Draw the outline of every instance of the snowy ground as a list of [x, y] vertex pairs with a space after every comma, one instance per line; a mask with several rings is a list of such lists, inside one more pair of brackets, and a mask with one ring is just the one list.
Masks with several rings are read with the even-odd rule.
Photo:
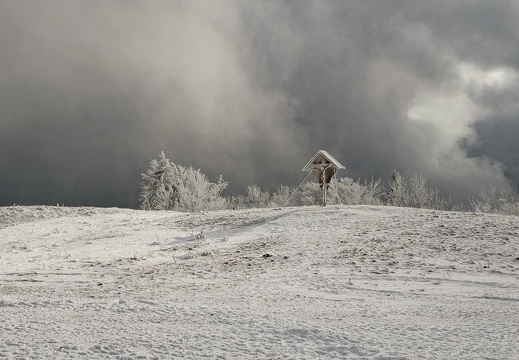
[[252, 359], [318, 359], [347, 358], [376, 359], [519, 359], [519, 217], [368, 206], [346, 207], [329, 206], [216, 212], [193, 214], [115, 209], [50, 207], [0, 207], [0, 358], [163, 359], [167, 358]]

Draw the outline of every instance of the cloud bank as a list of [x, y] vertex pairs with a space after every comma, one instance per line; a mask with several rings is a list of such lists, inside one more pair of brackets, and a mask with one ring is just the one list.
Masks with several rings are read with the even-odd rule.
[[174, 1], [137, 2], [131, 1], [25, 1], [0, 4], [0, 205], [64, 203], [68, 205], [138, 206], [139, 174], [147, 169], [149, 162], [163, 150], [173, 162], [200, 168], [213, 179], [222, 174], [231, 184], [230, 192], [238, 192], [253, 183], [272, 190], [280, 183], [296, 185], [304, 178], [301, 168], [318, 149], [326, 149], [347, 167], [338, 175], [356, 178], [387, 178], [394, 169], [408, 175], [423, 173], [431, 184], [456, 199], [464, 199], [487, 183], [519, 182], [519, 167], [516, 137], [509, 134], [519, 134], [519, 54], [514, 44], [519, 43], [518, 6], [516, 2], [432, 2], [400, 1], [372, 2], [296, 1]]

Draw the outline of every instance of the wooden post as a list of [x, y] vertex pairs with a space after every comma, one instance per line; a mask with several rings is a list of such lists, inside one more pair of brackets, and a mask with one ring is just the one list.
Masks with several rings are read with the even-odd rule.
[[326, 206], [327, 199], [326, 198], [327, 194], [326, 190], [327, 186], [326, 181], [326, 171], [328, 167], [325, 167], [322, 172], [323, 180], [323, 206]]
[[326, 206], [326, 199], [327, 201], [326, 197], [327, 193], [326, 195], [326, 183], [323, 188], [323, 206]]

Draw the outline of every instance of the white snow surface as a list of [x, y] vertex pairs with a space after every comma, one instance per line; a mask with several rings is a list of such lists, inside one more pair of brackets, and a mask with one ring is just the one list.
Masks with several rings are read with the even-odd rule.
[[519, 359], [519, 217], [373, 206], [305, 207], [188, 213], [119, 209], [18, 206], [0, 208], [0, 359], [62, 359], [66, 358], [109, 359]]

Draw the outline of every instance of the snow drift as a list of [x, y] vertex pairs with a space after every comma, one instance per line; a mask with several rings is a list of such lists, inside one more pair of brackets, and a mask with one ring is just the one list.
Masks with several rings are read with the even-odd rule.
[[282, 359], [286, 358], [439, 359], [519, 359], [519, 217], [371, 206], [335, 206], [207, 212], [194, 214], [116, 209], [49, 207], [0, 207], [0, 358], [198, 358]]

